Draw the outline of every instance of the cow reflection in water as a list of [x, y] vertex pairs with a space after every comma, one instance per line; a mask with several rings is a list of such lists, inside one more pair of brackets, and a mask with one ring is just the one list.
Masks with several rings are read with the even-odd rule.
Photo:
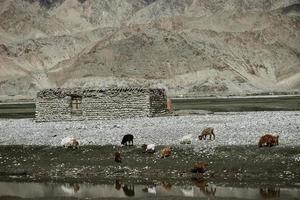
[[71, 184], [66, 184], [61, 186], [61, 188], [65, 193], [73, 195], [71, 194], [73, 194], [77, 193], [80, 189], [80, 188], [79, 184], [75, 183]]
[[125, 195], [130, 197], [135, 195], [134, 189], [134, 185], [132, 184], [127, 185], [125, 184], [122, 185], [119, 180], [116, 180], [115, 184], [115, 188], [116, 190], [120, 190], [122, 188]]
[[200, 190], [205, 196], [215, 196], [216, 190], [216, 188], [214, 188], [205, 181], [204, 179], [200, 178], [192, 178], [192, 180], [194, 183]]
[[155, 185], [151, 185], [147, 187], [146, 186], [143, 190], [142, 188], [142, 191], [147, 193], [156, 195], [156, 186]]
[[74, 192], [77, 193], [80, 189], [80, 188], [79, 184], [73, 184]]
[[170, 192], [172, 190], [172, 186], [171, 183], [167, 182], [168, 181], [163, 181], [162, 184], [163, 187], [166, 192]]
[[123, 191], [125, 194], [125, 195], [130, 197], [135, 195], [134, 189], [134, 185], [130, 185], [132, 184], [128, 185], [125, 185], [122, 187]]
[[122, 186], [119, 180], [116, 180], [115, 184], [115, 188], [116, 190], [120, 190], [122, 187]]
[[261, 196], [265, 199], [271, 199], [275, 198], [280, 197], [280, 188], [260, 188], [260, 192]]
[[192, 187], [185, 187], [181, 189], [181, 193], [182, 192], [184, 196], [189, 197], [194, 197], [194, 188]]

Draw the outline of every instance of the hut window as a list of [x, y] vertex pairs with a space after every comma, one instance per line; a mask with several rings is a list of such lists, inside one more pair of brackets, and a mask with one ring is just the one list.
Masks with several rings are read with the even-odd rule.
[[75, 114], [82, 114], [82, 97], [78, 96], [72, 96], [71, 103], [72, 113]]

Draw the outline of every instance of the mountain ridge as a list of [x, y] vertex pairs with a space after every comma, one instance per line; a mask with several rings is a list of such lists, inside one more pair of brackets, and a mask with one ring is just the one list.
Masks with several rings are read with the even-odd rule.
[[300, 1], [296, 0], [285, 1], [281, 0], [258, 1], [216, 0], [211, 1], [197, 0], [150, 0], [102, 1], [44, 0], [5, 0], [0, 2], [0, 52], [0, 96], [5, 99], [8, 95], [22, 95], [26, 98], [32, 98], [38, 90], [53, 87], [96, 87], [119, 86], [164, 87], [169, 95], [239, 95], [255, 93], [290, 91], [300, 91], [300, 26], [299, 9]]

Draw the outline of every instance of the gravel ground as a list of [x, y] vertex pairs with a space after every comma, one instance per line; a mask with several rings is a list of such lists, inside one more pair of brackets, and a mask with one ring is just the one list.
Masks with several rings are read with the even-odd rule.
[[[218, 113], [202, 115], [175, 116], [148, 118], [142, 118], [106, 121], [84, 121], [62, 122], [51, 122], [37, 123], [32, 119], [0, 119], [0, 145], [41, 145], [60, 146], [62, 138], [69, 137], [74, 137], [80, 141], [81, 145], [105, 145], [109, 144], [116, 145], [120, 145], [122, 136], [129, 133], [134, 135], [134, 144], [153, 143], [159, 145], [174, 145], [179, 144], [179, 139], [185, 135], [192, 134], [193, 138], [192, 142], [196, 147], [203, 148], [227, 145], [250, 145], [257, 144], [260, 136], [266, 133], [273, 133], [279, 135], [279, 145], [300, 145], [300, 111], [277, 111], [275, 112], [234, 112]], [[198, 136], [203, 128], [208, 127], [215, 127], [216, 140], [203, 142], [198, 140]]]

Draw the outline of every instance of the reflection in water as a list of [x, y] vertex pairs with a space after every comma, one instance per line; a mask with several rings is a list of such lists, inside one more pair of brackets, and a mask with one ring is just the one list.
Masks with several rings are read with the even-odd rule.
[[156, 195], [157, 191], [156, 190], [156, 186], [152, 185], [147, 187], [146, 187], [142, 189], [143, 192]]
[[122, 188], [124, 192], [125, 195], [130, 197], [135, 195], [134, 189], [134, 185], [130, 185], [132, 184], [128, 185], [124, 185]]
[[182, 188], [181, 191], [182, 192], [184, 196], [189, 197], [194, 197], [195, 195], [194, 191], [194, 187], [190, 187], [186, 188]]
[[275, 198], [280, 197], [280, 188], [260, 188], [260, 192], [261, 196], [265, 199], [271, 199]]
[[11, 196], [11, 197], [26, 198], [34, 198], [63, 199], [64, 197], [85, 198], [122, 198], [130, 197], [143, 198], [152, 195], [159, 197], [167, 196], [170, 197], [174, 196], [179, 197], [185, 196], [190, 197], [213, 197], [231, 199], [235, 198], [246, 199], [269, 199], [273, 198], [290, 199], [297, 199], [300, 195], [300, 188], [295, 186], [294, 188], [255, 188], [231, 187], [217, 186], [202, 179], [193, 179], [192, 185], [186, 185], [182, 186], [178, 185], [172, 185], [167, 182], [163, 182], [159, 185], [152, 184], [147, 186], [143, 185], [135, 185], [126, 183], [116, 180], [115, 184], [109, 185], [105, 184], [99, 185], [85, 183], [79, 184], [40, 183], [29, 183], [7, 182], [0, 182], [0, 198]]
[[216, 192], [216, 187], [212, 187], [214, 186], [208, 184], [203, 178], [192, 178], [192, 180], [195, 184], [205, 196], [215, 196]]
[[75, 183], [71, 184], [65, 184], [61, 186], [62, 191], [63, 191], [68, 194], [73, 194], [77, 193], [80, 189], [80, 188], [79, 184]]
[[116, 190], [120, 190], [122, 187], [122, 186], [119, 180], [116, 180], [115, 184], [115, 188]]
[[127, 184], [129, 185], [124, 184], [122, 187], [122, 185], [120, 181], [121, 180], [116, 180], [115, 183], [115, 189], [119, 191], [122, 188], [125, 195], [130, 197], [135, 195], [134, 189], [134, 185], [132, 184]]
[[166, 192], [170, 192], [172, 190], [172, 186], [169, 182], [165, 181], [164, 182], [163, 180], [162, 185]]

